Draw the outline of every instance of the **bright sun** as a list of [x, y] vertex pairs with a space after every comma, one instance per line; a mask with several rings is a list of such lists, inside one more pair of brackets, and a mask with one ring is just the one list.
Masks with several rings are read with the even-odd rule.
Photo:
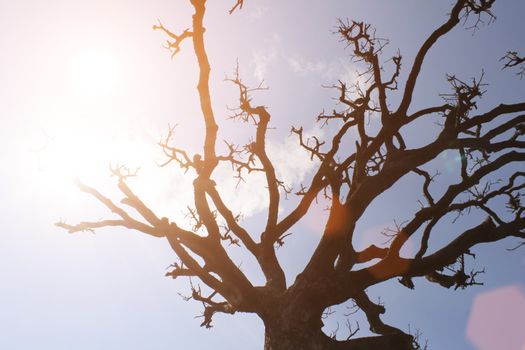
[[64, 185], [64, 181], [77, 177], [91, 181], [102, 176], [107, 177], [109, 164], [127, 164], [131, 166], [137, 166], [147, 162], [153, 162], [149, 151], [154, 144], [145, 140], [144, 135], [137, 135], [137, 126], [122, 123], [122, 116], [111, 114], [112, 106], [116, 103], [118, 75], [116, 62], [112, 55], [101, 50], [91, 49], [76, 54], [70, 59], [69, 70], [63, 73], [67, 74], [67, 93], [63, 96], [73, 108], [55, 117], [42, 128], [39, 142], [38, 161], [39, 175], [59, 187]]
[[[156, 165], [166, 160], [157, 144], [162, 132], [152, 120], [144, 117], [143, 112], [128, 111], [129, 104], [124, 105], [130, 98], [129, 92], [124, 85], [126, 75], [120, 74], [127, 67], [117, 61], [116, 56], [102, 50], [91, 49], [73, 54], [63, 65], [62, 75], [56, 77], [62, 84], [57, 84], [53, 97], [58, 101], [53, 114], [43, 116], [41, 125], [32, 131], [34, 141], [28, 154], [33, 172], [32, 180], [44, 196], [72, 203], [70, 210], [85, 209], [75, 207], [75, 198], [79, 198], [79, 190], [73, 185], [76, 178], [110, 196], [115, 187], [110, 175], [109, 166], [126, 166], [132, 171], [140, 167], [139, 175], [131, 181], [134, 189], [147, 203], [155, 203], [155, 209], [164, 215], [184, 215], [173, 211], [173, 201], [191, 202], [191, 179], [183, 176], [179, 169], [175, 167], [161, 169]], [[141, 99], [136, 99], [136, 105], [140, 105]], [[177, 197], [170, 195], [176, 192]]]

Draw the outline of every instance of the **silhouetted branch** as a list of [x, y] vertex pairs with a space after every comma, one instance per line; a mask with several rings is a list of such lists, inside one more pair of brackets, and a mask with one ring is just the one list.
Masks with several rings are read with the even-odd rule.
[[229, 14], [231, 15], [238, 7], [240, 11], [241, 10], [243, 6], [244, 2], [244, 0], [236, 0], [236, 2], [234, 6], [229, 10]]
[[166, 48], [172, 52], [172, 59], [180, 50], [180, 45], [184, 39], [191, 37], [193, 34], [189, 29], [185, 29], [180, 35], [176, 35], [165, 27], [163, 25], [159, 19], [158, 21], [158, 25], [153, 25], [153, 30], [161, 30], [170, 37], [174, 41], [167, 40], [166, 43], [167, 44]]
[[202, 296], [200, 288], [192, 288], [192, 293], [191, 298], [202, 303], [204, 307], [204, 311], [202, 316], [204, 319], [202, 323], [201, 322], [201, 327], [212, 328], [212, 318], [214, 314], [218, 312], [230, 314], [234, 314], [236, 311], [232, 305], [227, 302], [215, 302], [212, 298], [217, 294], [214, 291], [210, 296], [206, 297]]
[[525, 74], [525, 57], [519, 56], [517, 52], [515, 51], [507, 51], [507, 52], [500, 60], [500, 61], [504, 61], [504, 69], [518, 67], [518, 71], [515, 73], [522, 78]]
[[191, 167], [195, 168], [200, 160], [200, 155], [195, 155], [193, 161], [189, 158], [188, 154], [183, 150], [170, 145], [173, 139], [174, 132], [176, 125], [174, 127], [169, 126], [167, 136], [159, 141], [158, 144], [162, 149], [164, 153], [168, 158], [168, 160], [158, 165], [162, 167], [168, 165], [171, 161], [175, 161], [179, 166], [187, 171]]
[[367, 318], [370, 325], [370, 329], [373, 333], [385, 335], [386, 334], [399, 333], [403, 333], [402, 331], [396, 328], [386, 324], [380, 319], [380, 315], [385, 313], [385, 309], [384, 306], [373, 303], [368, 297], [364, 291], [357, 293], [354, 297], [354, 299], [359, 308], [364, 312]]

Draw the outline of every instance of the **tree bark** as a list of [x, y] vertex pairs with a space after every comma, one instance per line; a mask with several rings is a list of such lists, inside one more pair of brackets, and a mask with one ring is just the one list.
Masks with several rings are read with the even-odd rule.
[[333, 339], [322, 332], [320, 327], [312, 328], [305, 328], [298, 322], [291, 321], [285, 322], [282, 319], [269, 325], [267, 321], [265, 332], [265, 341], [264, 350], [415, 350], [413, 337], [409, 335], [401, 333], [359, 338], [340, 341]]
[[290, 325], [287, 330], [271, 327], [267, 327], [265, 331], [265, 343], [264, 350], [320, 350], [329, 349], [329, 338], [319, 330], [320, 331], [307, 331], [298, 326]]

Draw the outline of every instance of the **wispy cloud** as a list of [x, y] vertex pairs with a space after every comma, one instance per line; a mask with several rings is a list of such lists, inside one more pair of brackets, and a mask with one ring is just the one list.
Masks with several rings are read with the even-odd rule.
[[321, 60], [310, 60], [303, 56], [299, 55], [295, 55], [287, 59], [288, 63], [291, 68], [293, 72], [301, 74], [310, 73], [325, 74], [330, 67], [327, 63]]
[[[129, 185], [138, 196], [160, 217], [167, 217], [183, 227], [191, 229], [190, 219], [187, 217], [188, 207], [194, 208], [193, 187], [192, 183], [195, 178], [195, 174], [191, 169], [187, 174], [174, 163], [162, 168], [157, 167], [154, 160], [161, 162], [165, 161], [160, 148], [152, 142], [152, 137], [159, 131], [152, 129], [139, 134], [134, 134], [134, 141], [141, 150], [140, 157], [134, 157], [130, 160], [119, 158], [120, 162], [131, 167], [140, 166], [140, 171], [138, 176], [129, 179]], [[225, 202], [235, 214], [239, 213], [246, 217], [250, 217], [264, 211], [268, 206], [268, 194], [266, 178], [262, 172], [253, 172], [249, 174], [244, 174], [244, 181], [239, 182], [235, 172], [229, 164], [224, 163], [213, 173], [213, 178]], [[282, 140], [267, 140], [267, 152], [275, 167], [278, 179], [282, 181], [288, 186], [296, 188], [316, 166], [317, 162], [311, 160], [309, 154], [299, 146], [297, 138], [292, 135]], [[109, 193], [113, 190], [112, 180], [108, 183], [105, 171], [101, 176], [93, 179], [86, 179], [86, 184], [107, 183], [102, 190]], [[315, 134], [319, 138], [323, 136], [322, 130], [312, 130], [303, 132], [305, 139]]]
[[302, 55], [296, 54], [287, 58], [287, 62], [292, 72], [301, 75], [317, 75], [329, 81], [335, 81], [340, 80], [349, 83], [355, 82], [358, 78], [354, 64], [347, 58], [337, 57], [327, 60], [306, 57]]
[[281, 44], [281, 38], [277, 35], [268, 39], [264, 46], [265, 48], [253, 52], [252, 57], [253, 75], [259, 81], [264, 80], [272, 69], [276, 67], [287, 67], [293, 73], [302, 76], [316, 76], [320, 77], [328, 83], [332, 83], [340, 80], [349, 84], [358, 81], [358, 75], [354, 63], [347, 57], [336, 57], [328, 59], [324, 59], [313, 57], [307, 57], [301, 54], [288, 52]]
[[[277, 176], [288, 185], [297, 185], [301, 183], [309, 172], [318, 164], [315, 159], [312, 161], [309, 154], [303, 148], [299, 146], [297, 138], [292, 135], [281, 142], [269, 142], [267, 146], [269, 156], [272, 160], [276, 168]], [[307, 139], [313, 136], [322, 137], [324, 133], [322, 129], [316, 129], [303, 132], [303, 136]]]
[[259, 19], [263, 18], [269, 10], [269, 7], [261, 5], [256, 5], [249, 11], [248, 16], [252, 19], [258, 20]]
[[258, 50], [253, 52], [252, 57], [252, 63], [254, 67], [253, 73], [255, 78], [259, 81], [265, 80], [264, 79], [270, 66], [276, 62], [279, 56], [279, 52], [281, 51], [280, 45], [281, 39], [278, 34], [274, 34], [274, 35], [266, 40], [265, 49]]
[[258, 51], [254, 52], [253, 57], [254, 71], [254, 76], [258, 81], [262, 81], [267, 74], [268, 66], [273, 62], [274, 62], [276, 57], [275, 50], [271, 50], [266, 52], [262, 51]]
[[[232, 175], [231, 167], [224, 167], [215, 172], [215, 178], [219, 190], [223, 195], [226, 202], [230, 205], [232, 210], [237, 213], [242, 213], [245, 217], [255, 215], [268, 207], [268, 193], [266, 179], [263, 173], [259, 172], [254, 172], [245, 176], [243, 181], [239, 182]], [[267, 145], [267, 150], [269, 158], [271, 159], [276, 170], [276, 174], [279, 180], [284, 182], [288, 186], [292, 186], [297, 187], [315, 167], [318, 163], [314, 160], [312, 161], [309, 155], [304, 149], [300, 147], [296, 138], [292, 136], [280, 142], [276, 141], [269, 141]], [[309, 137], [314, 134], [313, 130], [304, 133], [304, 137]], [[319, 137], [322, 136], [322, 131], [316, 131], [315, 135]]]

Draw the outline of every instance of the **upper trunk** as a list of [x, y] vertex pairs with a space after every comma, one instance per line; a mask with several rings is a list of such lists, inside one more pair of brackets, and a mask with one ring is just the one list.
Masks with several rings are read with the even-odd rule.
[[293, 324], [289, 324], [286, 330], [267, 326], [265, 334], [265, 341], [264, 350], [414, 350], [413, 339], [410, 335], [402, 334], [394, 334], [372, 337], [359, 338], [343, 341], [338, 341], [331, 338], [324, 334], [320, 329], [316, 330], [306, 330]]
[[414, 350], [413, 337], [409, 335], [401, 333], [339, 341], [335, 340], [323, 333], [321, 329], [323, 325], [321, 320], [322, 308], [314, 306], [312, 298], [303, 300], [301, 303], [297, 302], [300, 297], [286, 301], [280, 300], [275, 307], [266, 309], [262, 316], [265, 326], [265, 343], [264, 350]]

